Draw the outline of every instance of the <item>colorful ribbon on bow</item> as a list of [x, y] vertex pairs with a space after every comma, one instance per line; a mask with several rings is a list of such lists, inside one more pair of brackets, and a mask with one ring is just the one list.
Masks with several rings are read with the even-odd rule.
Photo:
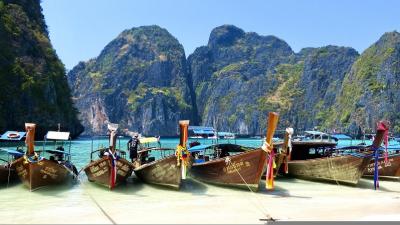
[[267, 188], [268, 190], [272, 190], [274, 187], [274, 171], [273, 171], [275, 167], [276, 167], [274, 157], [275, 159], [275, 154], [273, 150], [272, 149], [268, 155], [268, 159], [267, 170], [266, 176]]
[[111, 165], [111, 169], [110, 184], [110, 188], [112, 189], [114, 188], [116, 184], [117, 172], [117, 161], [119, 157], [116, 155], [115, 155], [110, 151], [108, 151], [109, 161], [110, 159]]
[[292, 128], [286, 128], [287, 138], [287, 146], [286, 144], [287, 149], [285, 149], [286, 153], [285, 151], [284, 166], [284, 171], [287, 175], [288, 171], [288, 161], [289, 161], [291, 157], [292, 145], [292, 141], [291, 143], [292, 136], [294, 132], [294, 129]]
[[388, 149], [389, 135], [389, 131], [387, 128], [384, 134], [384, 140], [383, 140], [385, 147], [384, 158], [384, 162], [386, 163], [390, 162], [388, 160]]

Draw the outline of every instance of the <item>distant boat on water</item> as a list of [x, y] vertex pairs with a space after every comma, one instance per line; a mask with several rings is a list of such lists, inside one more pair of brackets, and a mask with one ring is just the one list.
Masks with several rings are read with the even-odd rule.
[[200, 126], [189, 126], [188, 130], [189, 134], [189, 139], [209, 139], [213, 140], [222, 139], [234, 139], [236, 138], [236, 134], [231, 132], [221, 131], [215, 131], [217, 130], [212, 127]]

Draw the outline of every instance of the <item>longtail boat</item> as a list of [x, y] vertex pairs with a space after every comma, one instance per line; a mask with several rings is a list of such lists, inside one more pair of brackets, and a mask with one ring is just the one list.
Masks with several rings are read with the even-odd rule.
[[[90, 156], [90, 162], [84, 169], [89, 181], [105, 186], [111, 189], [123, 182], [132, 174], [133, 164], [125, 159], [125, 152], [121, 150], [116, 148], [117, 132], [118, 128], [118, 124], [112, 124], [108, 124], [109, 138], [109, 148], [104, 148], [102, 147], [98, 149], [94, 150], [92, 143], [92, 148]], [[98, 154], [98, 159], [93, 160], [93, 155]]]
[[378, 149], [374, 152], [374, 157], [368, 165], [366, 170], [364, 174], [366, 176], [374, 176], [375, 184], [377, 184], [378, 177], [391, 178], [400, 179], [400, 147], [389, 147], [389, 123], [382, 122], [378, 124], [378, 128], [385, 131], [384, 136], [384, 148]]
[[[189, 120], [179, 120], [180, 136], [180, 142], [176, 149], [146, 147], [138, 151], [138, 156], [137, 165], [134, 170], [135, 175], [144, 182], [148, 183], [172, 188], [179, 189], [181, 184], [182, 179], [186, 179], [186, 173], [187, 169], [190, 165], [190, 157], [186, 145], [188, 137], [188, 130]], [[159, 158], [157, 161], [155, 157], [150, 154], [153, 152], [158, 153]]]
[[[22, 156], [24, 154], [18, 152], [12, 153], [13, 150], [7, 150], [6, 153], [10, 156], [6, 159], [0, 158], [0, 184], [10, 183], [11, 182], [17, 179], [17, 174], [15, 170], [15, 167], [11, 165], [12, 160], [18, 157], [18, 158]], [[5, 150], [0, 149], [0, 152]]]
[[[385, 158], [384, 153], [379, 155], [378, 162], [378, 171], [379, 177], [388, 178], [392, 178], [399, 179], [400, 177], [400, 149], [395, 149], [397, 150], [392, 150], [388, 153], [387, 160], [385, 160]], [[366, 170], [365, 171], [364, 175], [367, 176], [374, 176], [375, 168], [375, 159], [372, 159], [368, 165]]]
[[267, 136], [268, 149], [264, 148], [250, 149], [238, 145], [228, 144], [223, 144], [208, 146], [195, 146], [189, 149], [195, 160], [191, 167], [189, 172], [190, 176], [196, 180], [212, 184], [242, 188], [249, 188], [254, 191], [258, 191], [261, 177], [266, 168], [268, 159], [268, 150], [271, 151], [272, 143], [272, 138], [276, 128], [278, 120], [278, 114], [274, 113], [270, 113], [269, 118]]
[[292, 143], [292, 136], [294, 131], [293, 128], [287, 128], [285, 131], [284, 140], [283, 142], [275, 143], [274, 146], [273, 150], [274, 150], [276, 154], [275, 161], [274, 176], [277, 176], [280, 172], [284, 174], [288, 174], [288, 167], [289, 153], [291, 150], [292, 146], [291, 141]]
[[23, 146], [19, 145], [25, 137], [25, 132], [8, 131], [0, 136], [0, 142], [2, 142], [2, 146], [0, 149], [0, 184], [9, 183], [18, 179], [17, 172], [16, 174], [15, 168], [11, 163], [24, 155]]
[[[26, 132], [27, 132], [25, 141], [27, 146], [27, 150], [23, 157], [16, 160], [11, 165], [15, 166], [18, 176], [24, 185], [25, 185], [32, 191], [45, 186], [61, 184], [75, 177], [76, 175], [76, 169], [70, 161], [70, 154], [63, 151], [63, 146], [58, 146], [61, 148], [50, 150], [34, 151], [34, 140], [36, 124], [30, 123], [25, 123]], [[61, 133], [62, 140], [69, 140], [69, 132], [56, 132], [54, 131], [47, 134], [49, 139], [58, 140], [60, 133]], [[44, 156], [47, 152], [50, 156], [47, 160]]]
[[[336, 147], [336, 143], [328, 141], [319, 140], [317, 141], [292, 141], [292, 150], [289, 154], [288, 169], [288, 175], [295, 177], [311, 180], [335, 182], [354, 185], [357, 184], [368, 164], [372, 158], [372, 154], [351, 154], [350, 150], [338, 149]], [[382, 143], [384, 131], [378, 130], [372, 146], [365, 146], [365, 152], [379, 148], [380, 144]]]

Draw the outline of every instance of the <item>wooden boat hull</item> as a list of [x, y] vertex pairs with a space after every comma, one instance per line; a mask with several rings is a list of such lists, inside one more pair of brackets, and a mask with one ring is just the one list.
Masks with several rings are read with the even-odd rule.
[[[394, 154], [388, 156], [388, 160], [387, 164], [382, 156], [378, 160], [378, 172], [380, 177], [395, 178], [400, 178], [400, 154]], [[373, 158], [368, 165], [366, 170], [365, 171], [364, 175], [368, 176], [372, 176], [374, 175], [375, 167], [375, 161]]]
[[[90, 182], [94, 182], [112, 189], [111, 179], [111, 175], [112, 167], [110, 159], [107, 156], [92, 162], [84, 168], [84, 170]], [[132, 174], [133, 165], [125, 159], [121, 158], [117, 160], [117, 173], [115, 185], [117, 186], [121, 183], [125, 182], [128, 177]]]
[[321, 158], [304, 160], [297, 160], [289, 161], [288, 166], [289, 168], [288, 175], [296, 177], [310, 180], [325, 181], [337, 182], [356, 185], [363, 174], [364, 171], [371, 159], [371, 157], [361, 158], [350, 155], [341, 155], [343, 156], [338, 156]]
[[266, 168], [267, 153], [261, 149], [257, 149], [229, 156], [230, 161], [229, 165], [226, 161], [227, 157], [222, 158], [200, 163], [194, 163], [189, 171], [191, 177], [197, 180], [204, 182], [213, 184], [243, 188], [250, 188], [255, 191], [259, 189], [259, 185], [262, 175]]
[[148, 163], [140, 166], [134, 169], [135, 174], [138, 178], [147, 183], [154, 184], [162, 186], [169, 187], [176, 189], [180, 188], [182, 177], [181, 167], [177, 165], [177, 159], [175, 155], [172, 155], [165, 158]]
[[16, 172], [14, 168], [9, 168], [4, 165], [0, 165], [0, 184], [2, 184], [16, 180], [18, 178]]
[[23, 157], [13, 162], [13, 166], [15, 166], [17, 175], [25, 186], [26, 186], [32, 191], [45, 186], [56, 185], [64, 183], [69, 179], [73, 177], [73, 172], [65, 166], [56, 162], [49, 160], [43, 158], [43, 159], [34, 162], [30, 162]]

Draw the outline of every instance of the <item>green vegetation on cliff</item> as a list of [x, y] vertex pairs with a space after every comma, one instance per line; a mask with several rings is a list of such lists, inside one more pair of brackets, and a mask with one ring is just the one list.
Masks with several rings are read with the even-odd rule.
[[59, 122], [63, 129], [71, 131], [73, 136], [78, 135], [84, 130], [77, 118], [77, 110], [73, 107], [70, 92], [65, 74], [64, 66], [58, 58], [50, 43], [47, 30], [42, 13], [39, 0], [0, 0], [0, 82], [1, 86], [0, 93], [0, 132], [6, 129], [19, 130], [24, 130], [24, 122], [34, 122], [38, 124], [38, 137], [42, 138], [45, 132], [50, 129], [56, 129]]

